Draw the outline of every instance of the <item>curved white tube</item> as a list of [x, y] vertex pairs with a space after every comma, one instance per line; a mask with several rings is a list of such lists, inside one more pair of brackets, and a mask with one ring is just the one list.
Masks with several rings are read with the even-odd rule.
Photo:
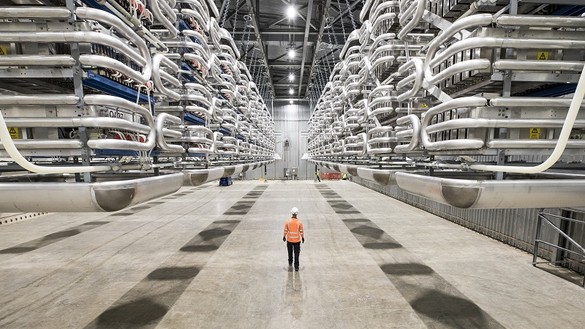
[[121, 73], [139, 83], [143, 84], [149, 81], [145, 76], [140, 74], [136, 71], [124, 64], [112, 58], [102, 56], [98, 55], [80, 55], [79, 60], [82, 65], [91, 66], [95, 66], [107, 68], [114, 70]]
[[[178, 32], [174, 25], [177, 18], [171, 8], [169, 13], [169, 6], [162, 0], [149, 0], [151, 10], [156, 19], [164, 25], [173, 38], [177, 37]], [[164, 14], [160, 6], [159, 7], [159, 2], [163, 3]]]
[[[86, 95], [84, 98], [84, 102], [89, 105], [108, 105], [120, 107], [127, 109], [140, 115], [144, 118], [147, 124], [150, 128], [150, 131], [144, 143], [136, 142], [135, 149], [142, 150], [150, 150], [156, 145], [156, 133], [154, 120], [149, 110], [148, 110], [137, 104], [114, 96], [104, 95]], [[99, 140], [90, 140], [87, 146], [99, 148], [115, 148], [118, 144], [122, 145], [122, 142], [129, 142], [118, 140], [119, 141], [111, 140], [108, 141], [108, 146], [104, 146], [105, 140], [103, 143]]]
[[[401, 74], [405, 73], [407, 70], [414, 66], [415, 70], [413, 74], [414, 78], [414, 83], [413, 87], [409, 90], [397, 96], [397, 101], [403, 101], [410, 98], [415, 96], [418, 92], [422, 86], [424, 78], [424, 72], [423, 68], [424, 64], [421, 58], [412, 58], [409, 62], [401, 66], [397, 71]], [[397, 83], [397, 88], [401, 87], [405, 84]]]
[[164, 122], [170, 122], [174, 124], [179, 125], [182, 123], [180, 117], [173, 116], [167, 113], [160, 113], [156, 118], [156, 126], [157, 136], [156, 134], [157, 144], [163, 152], [173, 152], [182, 153], [186, 150], [180, 145], [168, 144], [165, 139], [164, 134]]
[[[164, 64], [176, 73], [179, 69], [178, 66], [162, 54], [157, 54], [153, 56], [153, 67], [152, 78], [156, 88], [162, 93], [168, 97], [174, 100], [178, 100], [182, 97], [180, 94], [166, 87], [163, 82], [161, 76], [165, 72], [161, 70], [161, 64]], [[177, 87], [181, 87], [179, 80], [171, 76], [165, 75], [165, 79]]]
[[[418, 2], [415, 7], [415, 4], [412, 4], [409, 9], [411, 8], [415, 8], [412, 18], [407, 24], [403, 26], [403, 27], [397, 36], [400, 39], [404, 39], [409, 32], [419, 23], [421, 19], [424, 14], [427, 1], [425, 0], [417, 0]], [[401, 26], [404, 23], [402, 19], [400, 19]]]
[[76, 15], [81, 18], [100, 21], [112, 26], [121, 33], [134, 44], [136, 45], [145, 61], [144, 62], [138, 62], [144, 66], [142, 71], [144, 80], [150, 80], [152, 68], [152, 61], [149, 49], [144, 40], [144, 39], [139, 36], [127, 25], [117, 17], [105, 11], [86, 7], [80, 7], [76, 9]]
[[[419, 118], [415, 114], [411, 114], [404, 117], [398, 118], [396, 121], [397, 124], [402, 125], [410, 123], [412, 130], [412, 134], [410, 142], [408, 145], [398, 145], [394, 148], [396, 153], [404, 153], [412, 151], [417, 147], [419, 143], [421, 126]], [[397, 136], [398, 138], [401, 132], [397, 132]]]

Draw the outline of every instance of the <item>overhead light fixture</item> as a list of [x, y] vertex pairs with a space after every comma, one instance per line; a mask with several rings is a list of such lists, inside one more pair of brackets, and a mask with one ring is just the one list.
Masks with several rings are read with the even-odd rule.
[[297, 13], [297, 12], [294, 6], [290, 5], [289, 5], [286, 10], [286, 14], [289, 19], [292, 19], [296, 17]]
[[292, 105], [294, 103], [293, 100], [289, 100], [289, 104]]
[[294, 94], [294, 89], [292, 88], [289, 89], [289, 94], [292, 95]]
[[288, 80], [292, 82], [292, 80], [293, 82], [295, 78], [295, 74], [291, 72], [288, 77]]
[[294, 59], [296, 55], [296, 51], [295, 49], [291, 47], [288, 51], [288, 55], [289, 59]]

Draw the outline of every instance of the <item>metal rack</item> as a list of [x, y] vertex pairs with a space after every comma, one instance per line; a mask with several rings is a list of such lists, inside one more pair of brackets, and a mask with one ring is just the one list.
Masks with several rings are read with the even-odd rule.
[[[522, 190], [543, 197], [549, 207], [585, 207], [585, 198], [544, 198], [551, 189], [534, 190], [544, 185], [562, 195], [582, 191], [585, 155], [583, 98], [585, 90], [585, 16], [585, 7], [563, 2], [499, 1], [493, 0], [457, 1], [402, 0], [398, 1], [366, 1], [360, 15], [362, 25], [351, 33], [319, 98], [310, 121], [309, 154], [311, 161], [368, 179], [397, 185], [406, 191], [444, 203], [466, 208], [540, 207], [525, 194], [514, 194]], [[498, 193], [506, 194], [506, 203], [497, 197]]]
[[0, 41], [4, 55], [0, 56], [0, 161], [6, 165], [0, 180], [1, 211], [114, 211], [178, 190], [182, 184], [195, 185], [255, 168], [272, 162], [275, 144], [273, 120], [245, 64], [239, 61], [240, 53], [231, 35], [216, 23], [219, 12], [212, 1], [194, 0], [117, 1], [67, 0], [62, 7], [52, 5], [3, 7], [0, 11]]

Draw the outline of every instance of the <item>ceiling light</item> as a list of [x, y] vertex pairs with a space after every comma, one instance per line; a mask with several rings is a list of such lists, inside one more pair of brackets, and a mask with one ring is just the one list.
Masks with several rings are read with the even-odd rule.
[[290, 48], [288, 51], [288, 55], [289, 59], [291, 59], [295, 58], [296, 54], [296, 50], [294, 48]]
[[295, 7], [291, 5], [289, 5], [286, 10], [286, 14], [289, 19], [292, 19], [296, 17], [297, 13]]
[[293, 105], [292, 104], [294, 103], [293, 100], [289, 100], [289, 104]]
[[292, 82], [293, 80], [294, 82], [295, 77], [294, 73], [290, 73], [288, 77], [288, 80]]
[[289, 89], [289, 94], [292, 95], [294, 94], [294, 89], [292, 88]]

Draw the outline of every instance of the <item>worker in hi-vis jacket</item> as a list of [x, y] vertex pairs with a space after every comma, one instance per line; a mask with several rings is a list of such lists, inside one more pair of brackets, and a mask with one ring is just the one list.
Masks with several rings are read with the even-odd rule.
[[300, 242], [305, 243], [303, 225], [301, 221], [297, 217], [299, 211], [295, 206], [291, 210], [291, 218], [286, 222], [284, 226], [284, 230], [283, 241], [287, 242], [288, 257], [288, 261], [289, 267], [293, 265], [293, 251], [294, 253], [294, 265], [295, 271], [299, 271]]

